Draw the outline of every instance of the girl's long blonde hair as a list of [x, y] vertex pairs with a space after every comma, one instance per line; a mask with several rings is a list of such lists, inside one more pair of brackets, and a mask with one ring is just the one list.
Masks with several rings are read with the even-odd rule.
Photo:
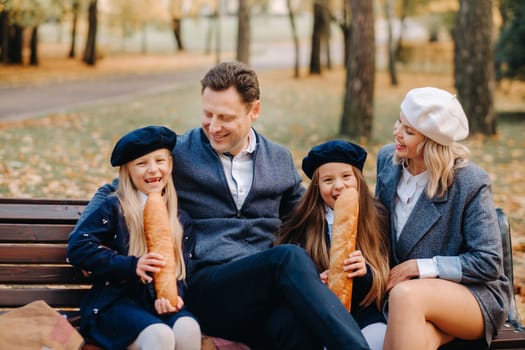
[[[116, 194], [120, 201], [130, 237], [128, 255], [141, 256], [147, 253], [147, 247], [144, 233], [143, 216], [143, 208], [139, 194], [131, 179], [127, 164], [119, 168], [119, 186]], [[175, 263], [177, 267], [177, 279], [185, 279], [185, 266], [183, 257], [182, 246], [183, 229], [178, 219], [178, 211], [177, 196], [172, 176], [168, 176], [168, 180], [164, 190], [163, 197], [167, 207], [174, 239], [174, 247]]]
[[[367, 306], [375, 301], [377, 307], [381, 310], [381, 303], [384, 296], [389, 274], [389, 227], [386, 209], [372, 194], [361, 171], [352, 165], [353, 172], [357, 178], [360, 210], [358, 218], [357, 235], [357, 244], [372, 271], [373, 276], [372, 287], [364, 299], [359, 303], [363, 306]], [[276, 245], [290, 243], [302, 246], [310, 256], [320, 272], [324, 271], [329, 268], [329, 248], [325, 237], [326, 233], [325, 204], [320, 194], [318, 169], [313, 173], [312, 180], [303, 197], [291, 216], [287, 218], [277, 233]]]
[[[417, 153], [423, 155], [424, 161], [429, 174], [429, 179], [426, 188], [426, 194], [428, 198], [439, 197], [443, 197], [448, 189], [453, 183], [456, 170], [467, 165], [470, 154], [470, 150], [465, 145], [455, 142], [448, 146], [444, 146], [426, 137], [417, 147]], [[407, 168], [410, 164], [410, 159], [401, 158], [395, 154], [393, 160], [395, 164], [401, 164]]]

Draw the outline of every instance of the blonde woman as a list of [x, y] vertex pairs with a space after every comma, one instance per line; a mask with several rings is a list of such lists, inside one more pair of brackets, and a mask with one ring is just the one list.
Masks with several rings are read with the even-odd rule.
[[[200, 327], [190, 312], [184, 307], [185, 271], [184, 252], [191, 252], [190, 217], [177, 209], [177, 197], [172, 177], [173, 160], [171, 152], [176, 142], [176, 134], [167, 128], [158, 126], [149, 126], [131, 132], [122, 137], [114, 147], [111, 158], [111, 164], [119, 167], [119, 187], [116, 193], [108, 197], [79, 224], [70, 235], [67, 256], [71, 263], [90, 273], [93, 279], [93, 286], [87, 295], [81, 307], [81, 333], [106, 349], [166, 349], [187, 350], [200, 349], [201, 339]], [[156, 297], [152, 282], [151, 273], [160, 271], [164, 264], [162, 255], [147, 250], [143, 226], [143, 209], [147, 196], [150, 192], [162, 192], [167, 206], [175, 241], [174, 251], [176, 260], [179, 296], [178, 305], [173, 305], [166, 299]], [[184, 239], [185, 245], [183, 250], [182, 243]]]
[[469, 130], [466, 115], [455, 96], [446, 91], [431, 87], [410, 90], [402, 102], [400, 117], [394, 127], [395, 144], [385, 146], [378, 154], [376, 194], [389, 211], [391, 220], [392, 267], [387, 288], [389, 292], [387, 329], [384, 349], [434, 349], [457, 338], [489, 344], [493, 336], [504, 322], [510, 299], [509, 281], [504, 275], [502, 263], [502, 245], [492, 198], [490, 180], [486, 172], [468, 160], [469, 148], [457, 142], [467, 138]]

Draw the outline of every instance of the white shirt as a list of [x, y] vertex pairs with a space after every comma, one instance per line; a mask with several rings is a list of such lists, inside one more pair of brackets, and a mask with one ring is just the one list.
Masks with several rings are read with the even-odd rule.
[[330, 241], [331, 243], [332, 237], [332, 227], [334, 219], [334, 213], [333, 209], [325, 205], [325, 217], [328, 227], [328, 233]]
[[228, 154], [218, 153], [220, 159], [222, 163], [230, 191], [235, 202], [237, 209], [241, 208], [251, 188], [253, 179], [253, 153], [256, 147], [256, 138], [254, 130], [250, 128], [248, 147], [240, 152], [235, 157]]
[[[394, 222], [396, 230], [396, 239], [398, 239], [417, 201], [428, 183], [428, 171], [426, 171], [417, 175], [413, 175], [405, 168], [403, 168], [401, 177], [398, 184], [396, 194], [395, 203]], [[418, 266], [420, 278], [432, 278], [438, 276], [438, 270], [436, 262], [434, 259], [416, 259]]]

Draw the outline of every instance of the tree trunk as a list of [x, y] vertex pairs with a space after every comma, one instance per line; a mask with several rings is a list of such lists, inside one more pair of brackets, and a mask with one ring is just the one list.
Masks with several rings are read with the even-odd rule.
[[181, 29], [182, 25], [182, 19], [180, 18], [172, 18], [172, 24], [174, 36], [175, 37], [176, 47], [179, 51], [184, 51], [185, 49], [182, 39]]
[[239, 0], [238, 13], [238, 22], [237, 45], [237, 51], [236, 56], [238, 61], [248, 64], [250, 63], [250, 40], [251, 35], [250, 14], [250, 0]]
[[32, 65], [36, 66], [39, 64], [38, 57], [38, 26], [34, 26], [32, 30], [30, 44], [30, 65]]
[[322, 34], [323, 26], [322, 28], [323, 16], [323, 5], [316, 1], [315, 0], [313, 11], [313, 25], [311, 46], [310, 67], [310, 74], [321, 74], [321, 48]]
[[374, 81], [375, 77], [375, 38], [373, 1], [349, 0], [352, 14], [352, 36], [350, 53], [347, 68], [346, 85], [344, 99], [344, 104], [340, 127], [340, 133], [352, 137], [370, 139], [372, 134], [373, 114]]
[[19, 25], [15, 24], [9, 26], [8, 43], [8, 62], [14, 64], [23, 64], [23, 28]]
[[469, 126], [471, 134], [480, 133], [486, 135], [492, 135], [496, 133], [496, 125], [493, 96], [495, 84], [494, 75], [492, 39], [492, 0], [461, 0], [454, 33], [455, 44], [454, 53], [454, 63], [455, 85], [461, 103], [469, 120]]
[[287, 0], [288, 13], [290, 21], [291, 27], [292, 36], [294, 44], [295, 59], [294, 68], [294, 78], [299, 78], [300, 74], [300, 61], [299, 63], [300, 56], [299, 58], [300, 51], [299, 40], [295, 21], [295, 17], [291, 2], [291, 0]]
[[330, 45], [331, 32], [330, 23], [330, 11], [328, 7], [328, 3], [324, 2], [322, 9], [322, 25], [321, 23], [322, 29], [321, 41], [326, 57], [326, 68], [330, 70], [332, 67]]
[[84, 54], [83, 60], [86, 64], [91, 65], [96, 65], [96, 44], [97, 22], [97, 0], [91, 0], [89, 5], [88, 12], [88, 34]]
[[9, 63], [9, 34], [8, 11], [4, 10], [0, 12], [0, 41], [1, 57], [0, 61], [3, 63]]
[[70, 58], [74, 58], [75, 57], [76, 45], [76, 36], [78, 19], [79, 5], [79, 0], [74, 0], [72, 6], [72, 11], [73, 17], [72, 21], [71, 34], [71, 44], [69, 53], [68, 57]]
[[393, 0], [385, 0], [385, 10], [387, 19], [388, 35], [387, 46], [388, 44], [388, 68], [390, 77], [391, 85], [393, 86], [397, 86], [398, 82], [396, 68], [395, 64], [396, 60], [395, 53], [395, 47], [393, 41]]
[[406, 21], [405, 23], [406, 16], [408, 9], [409, 4], [409, 0], [402, 0], [401, 12], [400, 19], [400, 28], [399, 37], [397, 41], [395, 52], [395, 61], [399, 61], [401, 57], [403, 48], [403, 38], [406, 27]]

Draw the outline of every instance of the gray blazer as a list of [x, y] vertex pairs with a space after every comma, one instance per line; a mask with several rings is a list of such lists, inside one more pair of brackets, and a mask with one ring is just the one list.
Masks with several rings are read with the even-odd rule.
[[[396, 265], [409, 259], [426, 258], [436, 258], [440, 278], [462, 283], [473, 293], [480, 305], [483, 313], [485, 326], [485, 338], [488, 345], [505, 320], [511, 296], [510, 284], [503, 271], [501, 237], [491, 194], [490, 180], [487, 173], [470, 161], [467, 166], [458, 170], [452, 185], [442, 198], [428, 198], [424, 191], [419, 198], [402, 231], [397, 240], [395, 226], [391, 219], [392, 264]], [[401, 172], [401, 165], [393, 165], [394, 145], [386, 145], [378, 152], [376, 195], [391, 214], [394, 209], [396, 191]]]

